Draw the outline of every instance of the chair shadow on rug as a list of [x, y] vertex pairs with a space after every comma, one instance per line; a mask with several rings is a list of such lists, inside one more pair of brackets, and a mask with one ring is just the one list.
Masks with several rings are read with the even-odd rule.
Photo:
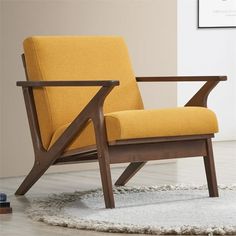
[[[217, 120], [215, 114], [207, 108], [207, 98], [212, 89], [221, 81], [227, 80], [225, 76], [135, 77], [131, 67], [127, 49], [121, 37], [99, 36], [36, 36], [27, 38], [24, 42], [24, 53], [22, 57], [24, 63], [27, 81], [21, 81], [16, 84], [22, 87], [34, 149], [35, 161], [32, 169], [18, 189], [15, 195], [24, 195], [51, 165], [55, 165], [98, 160], [99, 164], [105, 204], [106, 208], [115, 208], [115, 203], [112, 188], [110, 165], [118, 163], [130, 163], [114, 185], [120, 186], [125, 185], [148, 161], [155, 160], [203, 156], [210, 197], [218, 197], [218, 193], [211, 139], [218, 130]], [[148, 110], [144, 109], [137, 83], [150, 82], [176, 82], [178, 81], [207, 81], [197, 93], [188, 101], [184, 107]]]

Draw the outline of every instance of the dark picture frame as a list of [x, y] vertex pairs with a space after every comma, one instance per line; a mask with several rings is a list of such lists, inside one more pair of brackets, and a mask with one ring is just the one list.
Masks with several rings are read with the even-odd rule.
[[198, 0], [198, 28], [236, 28], [236, 0], [213, 0], [215, 1], [207, 0]]

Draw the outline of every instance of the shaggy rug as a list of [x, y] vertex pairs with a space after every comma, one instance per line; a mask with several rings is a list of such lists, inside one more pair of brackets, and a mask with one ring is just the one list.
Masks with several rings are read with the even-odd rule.
[[169, 234], [196, 235], [200, 234], [205, 235], [232, 235], [236, 234], [236, 185], [228, 186], [219, 186], [220, 198], [209, 198], [206, 186], [195, 186], [179, 185], [173, 186], [167, 185], [165, 186], [139, 187], [120, 187], [114, 188], [114, 193], [116, 205], [116, 209], [105, 209], [102, 192], [100, 189], [87, 192], [80, 192], [56, 194], [50, 196], [43, 199], [36, 199], [32, 201], [27, 213], [32, 219], [54, 225], [73, 228], [110, 232], [136, 233], [149, 234]]

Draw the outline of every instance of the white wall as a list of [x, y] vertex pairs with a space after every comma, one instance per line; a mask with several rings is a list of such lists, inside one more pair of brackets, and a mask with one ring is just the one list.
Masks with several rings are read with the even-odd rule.
[[[4, 70], [1, 74], [3, 98], [1, 101], [1, 108], [3, 109], [1, 138], [3, 138], [1, 142], [2, 146], [0, 160], [1, 171], [0, 176], [13, 176], [26, 174], [30, 169], [33, 163], [33, 152], [21, 88], [16, 87], [16, 80], [25, 80], [23, 68], [20, 56], [22, 52], [22, 43], [23, 39], [30, 35], [50, 35], [54, 34], [85, 35], [120, 35], [124, 37], [128, 45], [135, 73], [139, 76], [146, 75], [164, 75], [177, 73], [176, 55], [176, 1], [170, 0], [67, 0], [2, 0], [2, 10], [0, 16], [3, 21], [3, 29], [0, 37], [3, 48], [0, 60], [3, 64]], [[176, 106], [176, 97], [177, 91], [175, 83], [169, 84], [158, 84], [148, 83], [141, 86], [141, 91], [144, 98], [144, 103], [147, 108], [155, 107], [172, 106]], [[77, 170], [84, 167], [80, 164], [53, 168], [51, 170], [55, 171], [66, 170]]]
[[[177, 13], [178, 23], [178, 61], [178, 75], [228, 75], [228, 81], [220, 83], [210, 96], [208, 106], [216, 112], [219, 120], [220, 129], [220, 133], [216, 135], [216, 140], [236, 140], [236, 29], [197, 29], [197, 0], [178, 0], [178, 9]], [[178, 105], [183, 104], [195, 92], [199, 85], [193, 82], [186, 84], [178, 84]]]

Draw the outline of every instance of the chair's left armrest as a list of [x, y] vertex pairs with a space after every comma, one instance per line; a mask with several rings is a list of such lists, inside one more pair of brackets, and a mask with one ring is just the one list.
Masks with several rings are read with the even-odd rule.
[[[31, 130], [31, 133], [35, 150], [39, 150], [42, 152], [46, 152], [54, 153], [55, 158], [59, 157], [65, 149], [70, 143], [76, 135], [82, 131], [86, 123], [90, 119], [94, 120], [96, 119], [100, 121], [99, 125], [103, 128], [103, 132], [105, 132], [103, 109], [102, 110], [104, 101], [109, 93], [111, 92], [114, 87], [119, 85], [119, 81], [115, 80], [88, 80], [86, 81], [19, 81], [15, 84], [22, 87], [26, 106], [29, 121]], [[66, 87], [69, 86], [73, 87], [82, 86], [96, 86], [101, 87], [97, 92], [85, 106], [67, 128], [64, 132], [52, 146], [48, 151], [45, 150], [43, 146], [40, 134], [38, 119], [36, 110], [34, 97], [33, 90], [37, 88], [52, 87]]]
[[214, 87], [221, 81], [225, 81], [227, 80], [227, 76], [163, 76], [159, 77], [136, 77], [136, 81], [139, 82], [189, 82], [193, 82], [193, 81], [197, 82], [206, 81], [206, 82], [200, 89], [185, 105], [186, 106], [196, 106], [207, 107], [207, 102], [208, 96]]
[[31, 88], [38, 87], [66, 87], [71, 86], [69, 87], [82, 86], [98, 86], [107, 87], [120, 85], [118, 80], [86, 80], [74, 81], [70, 81], [66, 80], [68, 81], [17, 81], [16, 85], [18, 86], [25, 87], [33, 87]]

